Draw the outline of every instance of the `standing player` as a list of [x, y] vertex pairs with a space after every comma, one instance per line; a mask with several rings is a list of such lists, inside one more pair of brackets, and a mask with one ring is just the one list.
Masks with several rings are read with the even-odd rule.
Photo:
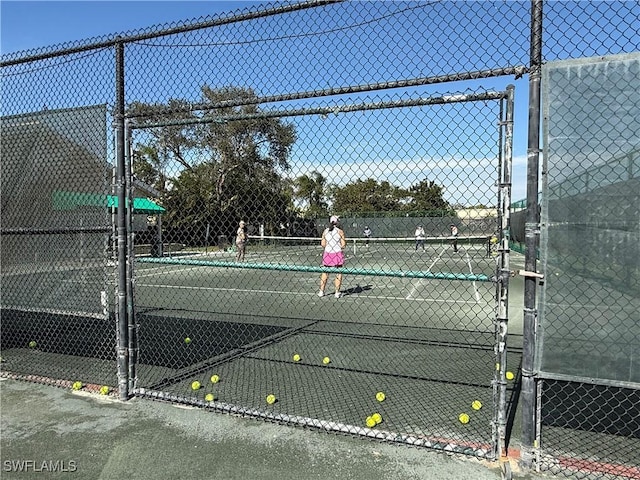
[[458, 230], [457, 226], [454, 225], [456, 224], [450, 224], [451, 236], [452, 238], [451, 243], [455, 252], [458, 252]]
[[245, 222], [241, 220], [239, 223], [239, 227], [237, 231], [236, 240], [236, 250], [237, 248], [236, 261], [244, 262], [247, 236], [245, 229]]
[[[344, 265], [344, 248], [346, 248], [346, 240], [344, 231], [337, 226], [339, 220], [338, 216], [334, 215], [330, 217], [330, 224], [323, 232], [321, 240], [321, 245], [323, 249], [322, 266], [327, 267], [334, 267], [339, 268]], [[324, 272], [321, 274], [320, 289], [317, 296], [323, 297], [329, 274], [330, 273]], [[342, 281], [342, 273], [337, 273], [334, 281], [335, 291], [335, 298], [340, 298], [340, 288]]]
[[368, 227], [370, 226], [365, 226], [363, 233], [363, 235], [365, 239], [365, 246], [369, 247], [369, 242], [372, 233], [370, 228]]
[[420, 246], [424, 252], [425, 248], [425, 245], [424, 247], [425, 239], [425, 232], [422, 226], [420, 225], [418, 226], [417, 226], [414, 234], [416, 243], [415, 248], [416, 252]]

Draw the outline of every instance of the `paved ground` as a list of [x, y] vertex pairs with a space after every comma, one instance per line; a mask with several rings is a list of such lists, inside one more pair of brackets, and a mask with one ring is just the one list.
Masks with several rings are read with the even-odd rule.
[[[62, 388], [0, 378], [1, 406], [1, 479], [55, 478], [100, 479], [149, 479], [294, 480], [333, 479], [348, 480], [397, 479], [478, 480], [501, 479], [499, 465], [466, 457], [456, 457], [427, 450], [381, 443], [364, 439], [306, 430], [143, 399], [135, 399], [125, 402], [91, 393], [70, 391]], [[514, 478], [522, 479], [547, 478], [542, 476], [515, 472]]]

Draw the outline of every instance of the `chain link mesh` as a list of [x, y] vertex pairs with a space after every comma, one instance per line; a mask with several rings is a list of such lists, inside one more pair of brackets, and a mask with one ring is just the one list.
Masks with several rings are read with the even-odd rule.
[[[491, 255], [490, 240], [498, 228], [496, 207], [484, 218], [459, 217], [451, 204], [471, 198], [473, 204], [497, 205], [498, 155], [488, 153], [496, 146], [500, 102], [461, 102], [467, 95], [439, 96], [433, 107], [422, 97], [358, 99], [358, 103], [298, 104], [295, 110], [242, 105], [211, 115], [193, 115], [198, 127], [137, 127], [133, 136], [133, 157], [160, 191], [165, 209], [162, 237], [166, 245], [179, 245], [179, 251], [137, 257], [135, 288], [140, 356], [138, 387], [200, 403], [211, 393], [225, 407], [312, 420], [323, 428], [366, 433], [366, 419], [377, 411], [384, 419], [384, 429], [402, 437], [437, 443], [444, 437], [472, 452], [471, 442], [480, 443], [479, 454], [491, 455], [491, 408], [477, 411], [472, 425], [460, 424], [458, 415], [470, 409], [474, 400], [491, 406], [494, 365], [495, 256]], [[332, 214], [341, 217], [337, 225], [346, 235], [344, 268], [337, 276], [323, 265], [320, 239]], [[205, 86], [202, 101], [239, 95], [239, 91], [212, 92]], [[450, 235], [452, 223], [462, 231], [456, 245]], [[399, 166], [379, 158], [409, 158]], [[375, 233], [367, 244], [362, 235], [365, 226]], [[264, 402], [269, 393], [279, 400], [271, 408]], [[416, 226], [423, 224], [423, 239], [414, 237]], [[160, 119], [147, 115], [144, 122], [156, 126]], [[377, 391], [387, 395], [384, 403], [375, 400]], [[417, 419], [415, 405], [424, 405], [424, 412]], [[211, 375], [218, 375], [224, 382], [211, 384]], [[319, 274], [331, 276], [323, 288]], [[378, 232], [390, 232], [394, 238], [380, 238]], [[160, 150], [157, 160], [144, 154]], [[424, 175], [425, 168], [431, 172], [431, 183]], [[448, 202], [440, 192], [451, 191]], [[237, 243], [246, 234], [246, 246]]]
[[[113, 60], [105, 49], [86, 53], [3, 66], [2, 127], [1, 133], [2, 157], [1, 169], [2, 187], [1, 217], [2, 239], [2, 369], [40, 381], [65, 384], [77, 383], [116, 386], [116, 372], [114, 368], [116, 330], [109, 304], [114, 265], [110, 258], [112, 224], [108, 203], [112, 179], [108, 102], [113, 100], [110, 79], [114, 67]], [[83, 94], [78, 93], [78, 77], [82, 77]]]
[[[113, 387], [129, 380], [134, 393], [313, 427], [495, 458], [505, 444], [517, 403], [522, 326], [510, 288], [521, 291], [521, 278], [507, 279], [523, 258], [509, 254], [506, 241], [525, 242], [524, 210], [509, 216], [511, 138], [505, 123], [505, 88], [516, 83], [514, 155], [525, 156], [526, 86], [530, 66], [532, 6], [529, 2], [285, 2], [2, 57], [2, 374], [66, 384], [74, 381]], [[637, 135], [628, 147], [602, 152], [604, 144], [567, 140], [583, 158], [569, 190], [561, 162], [546, 149], [541, 258], [544, 267], [538, 351], [538, 469], [603, 479], [638, 471], [637, 374], [629, 366], [637, 347], [638, 278]], [[544, 63], [638, 53], [638, 2], [544, 2], [542, 48]], [[118, 206], [118, 134], [116, 42], [124, 46], [124, 84], [127, 137], [127, 204]], [[344, 267], [326, 271], [319, 239], [334, 213], [347, 239]], [[605, 121], [596, 102], [588, 115], [567, 115], [554, 102], [548, 109], [550, 121], [602, 128], [599, 137], [615, 143], [620, 122]], [[119, 262], [117, 229], [122, 207], [128, 208], [126, 264]], [[128, 335], [131, 369], [117, 376], [116, 348], [124, 335]], [[585, 98], [602, 98], [581, 75], [580, 81], [561, 87], [560, 99], [577, 84]], [[637, 70], [615, 82], [619, 90], [633, 92]], [[579, 373], [562, 358], [567, 347], [581, 361]], [[248, 240], [243, 253], [236, 242], [242, 219]], [[637, 108], [637, 94], [616, 100], [621, 107]], [[322, 297], [318, 296], [322, 274], [331, 272]], [[343, 274], [335, 299], [334, 273]], [[460, 231], [454, 246], [452, 223]], [[521, 188], [526, 179], [513, 172]], [[421, 224], [425, 239], [414, 234]]]

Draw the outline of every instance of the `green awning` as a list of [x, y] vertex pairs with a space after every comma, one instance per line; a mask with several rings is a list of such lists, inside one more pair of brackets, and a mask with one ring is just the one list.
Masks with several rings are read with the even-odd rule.
[[[88, 206], [110, 208], [118, 208], [118, 200], [117, 196], [91, 193], [55, 191], [52, 196], [53, 208], [57, 210], [65, 210], [72, 209], [83, 206]], [[166, 211], [163, 207], [148, 198], [133, 198], [133, 214], [159, 214]]]

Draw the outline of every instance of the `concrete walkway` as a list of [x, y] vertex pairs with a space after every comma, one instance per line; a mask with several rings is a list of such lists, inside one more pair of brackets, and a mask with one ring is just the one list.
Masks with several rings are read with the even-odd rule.
[[[498, 464], [421, 449], [352, 437], [307, 430], [144, 399], [136, 399], [126, 402], [88, 392], [76, 392], [56, 387], [0, 378], [1, 408], [1, 479], [129, 479], [314, 480], [394, 480], [430, 479], [445, 480], [492, 480], [502, 478]], [[547, 478], [543, 476], [515, 472], [513, 478], [524, 479]]]

